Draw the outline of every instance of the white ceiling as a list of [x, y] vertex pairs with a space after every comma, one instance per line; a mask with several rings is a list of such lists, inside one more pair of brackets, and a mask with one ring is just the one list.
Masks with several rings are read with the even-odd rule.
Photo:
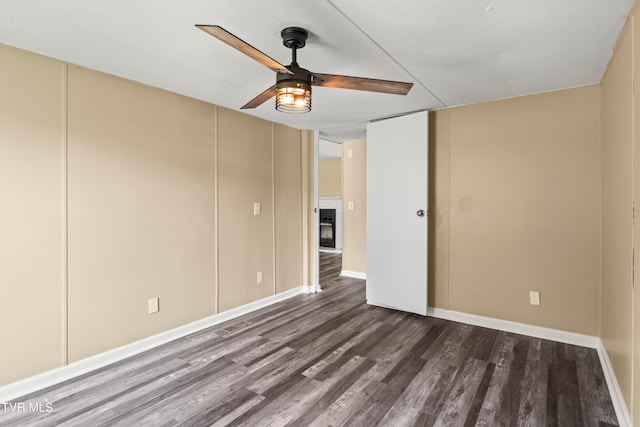
[[319, 160], [327, 160], [334, 159], [342, 157], [342, 144], [320, 138], [319, 141], [318, 156]]
[[299, 65], [314, 72], [406, 81], [416, 84], [407, 96], [318, 87], [314, 87], [312, 112], [300, 115], [276, 112], [272, 100], [247, 113], [302, 129], [320, 129], [322, 137], [337, 141], [364, 137], [366, 121], [415, 111], [441, 108], [599, 83], [634, 0], [266, 0], [103, 0], [1, 0], [0, 5], [0, 42], [231, 108], [236, 110], [275, 82], [275, 73], [193, 26], [197, 24], [218, 24], [285, 65], [290, 64], [290, 50], [281, 45], [280, 30], [288, 26], [301, 26], [311, 33], [306, 47], [298, 52]]

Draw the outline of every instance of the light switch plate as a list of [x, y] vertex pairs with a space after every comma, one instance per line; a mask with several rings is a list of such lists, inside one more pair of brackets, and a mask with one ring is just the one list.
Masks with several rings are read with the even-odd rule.
[[261, 215], [261, 203], [259, 202], [254, 202], [253, 211], [254, 216], [258, 216]]
[[349, 201], [348, 204], [348, 210], [354, 210], [354, 203], [353, 201]]

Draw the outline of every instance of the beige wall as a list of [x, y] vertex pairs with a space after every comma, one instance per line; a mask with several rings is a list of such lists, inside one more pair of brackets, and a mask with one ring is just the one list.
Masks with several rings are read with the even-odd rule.
[[61, 365], [66, 357], [63, 339], [66, 327], [64, 321], [65, 257], [64, 245], [65, 223], [64, 161], [65, 157], [64, 112], [66, 64], [0, 45], [0, 177], [0, 198], [2, 202], [0, 228], [0, 322], [3, 326], [2, 347], [0, 354], [0, 385]]
[[428, 306], [449, 309], [449, 240], [450, 236], [449, 219], [449, 196], [450, 192], [449, 181], [450, 114], [449, 109], [430, 113], [429, 120], [429, 187], [428, 191], [429, 199], [428, 234], [429, 238], [428, 247], [428, 279], [429, 283], [428, 290]]
[[[0, 90], [0, 169], [3, 218], [0, 252], [8, 268], [0, 268], [0, 318], [11, 327], [4, 334], [0, 362], [11, 369], [0, 370], [0, 385], [92, 355], [266, 296], [309, 283], [303, 273], [313, 267], [309, 250], [313, 199], [312, 156], [313, 133], [289, 128], [174, 94], [0, 45]], [[147, 315], [147, 299], [160, 297], [160, 312]], [[253, 201], [262, 202], [262, 215], [253, 217]], [[263, 283], [256, 284], [256, 271], [263, 271]]]
[[[600, 93], [598, 85], [434, 112], [430, 117], [430, 195], [429, 304], [436, 307], [592, 335], [599, 335], [600, 231]], [[346, 210], [343, 269], [365, 272], [365, 221], [356, 221], [356, 213]], [[351, 160], [345, 153], [356, 144], [365, 146], [364, 140], [344, 143], [344, 205], [356, 194], [365, 194], [365, 162], [355, 148]], [[542, 306], [529, 305], [529, 290], [541, 292]]]
[[[640, 250], [634, 250], [633, 312], [632, 316], [634, 322], [631, 328], [633, 332], [632, 341], [634, 346], [632, 351], [633, 357], [632, 371], [633, 375], [632, 386], [632, 397], [627, 401], [631, 411], [634, 425], [640, 426]], [[631, 110], [633, 114], [633, 165], [633, 196], [634, 204], [639, 204], [640, 198], [640, 91], [627, 87], [633, 94]], [[637, 86], [640, 81], [640, 11], [637, 6], [632, 14], [631, 29], [633, 36], [632, 44], [633, 66], [633, 80]], [[640, 227], [634, 225], [633, 242], [640, 242]]]
[[303, 234], [303, 269], [302, 274], [305, 281], [305, 285], [316, 285], [316, 272], [315, 270], [317, 253], [316, 249], [316, 234], [317, 234], [314, 210], [316, 205], [315, 194], [314, 167], [315, 161], [314, 156], [315, 136], [315, 132], [309, 130], [302, 132], [301, 154], [302, 158], [301, 168], [302, 172], [302, 229], [307, 232]]
[[303, 271], [302, 208], [303, 195], [302, 190], [302, 182], [300, 178], [302, 155], [302, 136], [301, 132], [292, 128], [276, 124], [274, 128], [274, 164], [275, 228], [277, 232], [275, 238], [275, 294], [306, 284], [303, 278]]
[[[634, 55], [633, 36], [633, 26], [629, 25], [621, 38], [602, 83], [602, 270], [602, 295], [601, 299], [602, 321], [601, 336], [613, 365], [622, 393], [630, 410], [632, 401], [633, 366], [633, 306], [634, 294], [632, 286], [633, 227], [632, 206], [640, 180], [633, 173], [634, 162], [633, 153], [634, 136], [633, 131], [633, 64], [640, 56]], [[640, 422], [636, 409], [636, 423]]]
[[[216, 309], [214, 252], [215, 196], [215, 106], [89, 70], [71, 66], [69, 70], [68, 129], [68, 275], [69, 362], [75, 361], [120, 345], [214, 314]], [[159, 296], [160, 313], [148, 315], [147, 299]]]
[[[450, 110], [450, 208], [449, 309], [592, 335], [599, 333], [598, 318], [600, 239], [600, 202], [599, 87], [593, 86], [464, 107]], [[542, 306], [529, 305], [529, 290], [540, 291]]]
[[[342, 269], [347, 271], [365, 273], [366, 269], [366, 140], [353, 140], [343, 142], [343, 246]], [[349, 202], [353, 202], [353, 210], [348, 209]], [[353, 155], [348, 157], [349, 149]]]
[[319, 189], [319, 197], [342, 197], [342, 161], [341, 157], [336, 159], [327, 159], [319, 161], [319, 181], [318, 185]]
[[[273, 291], [274, 282], [273, 249], [273, 204], [272, 183], [273, 177], [272, 154], [272, 124], [267, 121], [230, 110], [218, 108], [218, 154], [222, 160], [219, 165], [219, 262], [219, 310], [224, 311], [270, 295]], [[254, 202], [261, 203], [262, 214], [254, 217], [253, 208]], [[263, 282], [258, 284], [255, 277], [260, 270], [263, 274]]]

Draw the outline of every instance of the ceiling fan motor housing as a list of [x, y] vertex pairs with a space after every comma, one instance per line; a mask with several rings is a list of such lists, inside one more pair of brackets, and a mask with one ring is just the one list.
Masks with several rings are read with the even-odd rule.
[[300, 67], [295, 64], [290, 65], [285, 67], [294, 73], [293, 75], [279, 72], [275, 73], [277, 74], [276, 84], [288, 80], [304, 81], [311, 86], [312, 80], [312, 74], [310, 71]]
[[281, 32], [281, 38], [282, 36], [284, 46], [291, 49], [299, 49], [304, 47], [306, 43], [308, 37], [308, 33], [305, 29], [298, 27], [286, 27]]

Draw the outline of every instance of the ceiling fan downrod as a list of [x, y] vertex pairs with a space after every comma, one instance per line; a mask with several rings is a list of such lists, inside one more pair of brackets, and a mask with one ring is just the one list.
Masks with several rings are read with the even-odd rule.
[[305, 29], [298, 27], [286, 27], [281, 32], [281, 36], [283, 40], [283, 45], [288, 48], [292, 49], [292, 66], [298, 66], [297, 61], [297, 50], [302, 48], [306, 45], [306, 41], [308, 37], [308, 33]]

